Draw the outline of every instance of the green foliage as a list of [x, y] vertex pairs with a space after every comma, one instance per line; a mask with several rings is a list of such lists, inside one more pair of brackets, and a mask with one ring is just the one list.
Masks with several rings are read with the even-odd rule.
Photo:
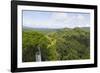
[[47, 34], [45, 31], [40, 32], [42, 31], [26, 30], [25, 29], [22, 33], [22, 61], [25, 62], [29, 62], [36, 61], [35, 57], [36, 51], [37, 53], [37, 49], [39, 46], [41, 50], [42, 60], [43, 61], [49, 61], [64, 60], [72, 60], [85, 59], [89, 59], [90, 57], [90, 35], [89, 30], [85, 30], [81, 28], [77, 28], [71, 29], [63, 28], [65, 29], [59, 29], [53, 32], [54, 31], [50, 32], [52, 31], [49, 32], [48, 30]]

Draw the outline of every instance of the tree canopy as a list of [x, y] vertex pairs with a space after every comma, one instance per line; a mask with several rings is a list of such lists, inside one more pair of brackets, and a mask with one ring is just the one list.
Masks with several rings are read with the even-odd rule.
[[[41, 51], [42, 62], [43, 61], [49, 61], [64, 60], [68, 60], [89, 59], [90, 57], [90, 32], [88, 31], [82, 30], [84, 29], [79, 28], [69, 29], [65, 28], [63, 29], [59, 29], [55, 31], [49, 32], [50, 31], [46, 32], [44, 31], [40, 32], [42, 31], [38, 31], [26, 30], [28, 31], [23, 30], [22, 35], [22, 61], [25, 62], [29, 62], [36, 61], [35, 57], [36, 51], [37, 53], [37, 48], [40, 47]], [[46, 33], [43, 33], [44, 32]]]

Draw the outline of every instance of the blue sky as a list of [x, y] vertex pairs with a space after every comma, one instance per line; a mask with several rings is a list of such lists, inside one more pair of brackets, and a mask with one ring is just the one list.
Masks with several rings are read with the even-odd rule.
[[23, 14], [22, 12], [23, 16], [23, 26], [25, 26], [35, 28], [68, 28], [83, 27], [90, 27], [90, 14], [88, 13], [79, 13], [73, 12], [75, 13], [69, 12], [56, 12], [42, 11], [31, 11], [23, 10]]

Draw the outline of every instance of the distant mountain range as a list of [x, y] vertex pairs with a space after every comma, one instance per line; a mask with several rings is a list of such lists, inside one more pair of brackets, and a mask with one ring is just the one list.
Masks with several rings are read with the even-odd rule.
[[82, 29], [86, 31], [90, 31], [90, 27], [80, 27], [80, 29]]
[[[52, 28], [35, 28], [24, 26], [23, 27], [24, 32], [26, 30], [39, 31], [48, 31], [46, 32], [51, 31], [55, 31], [65, 29], [65, 30], [70, 29], [75, 29], [73, 28], [56, 28], [58, 29]], [[76, 27], [74, 28], [79, 28], [85, 30], [85, 31], [89, 31], [90, 29], [90, 27]]]
[[58, 30], [58, 29], [46, 28], [36, 28], [28, 27], [24, 26], [23, 29], [23, 31], [28, 30], [35, 31], [39, 31], [44, 32], [42, 31], [49, 32], [53, 32]]

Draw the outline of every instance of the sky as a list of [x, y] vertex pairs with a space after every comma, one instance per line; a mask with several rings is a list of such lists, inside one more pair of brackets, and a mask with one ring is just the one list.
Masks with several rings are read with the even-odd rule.
[[22, 16], [23, 20], [22, 18], [23, 22], [23, 26], [25, 26], [35, 28], [58, 28], [56, 29], [61, 28], [68, 28], [83, 27], [90, 27], [90, 14], [89, 13], [85, 13], [71, 12], [58, 12], [44, 11], [38, 11], [30, 10], [32, 11], [27, 10], [23, 10], [22, 14], [23, 18]]

